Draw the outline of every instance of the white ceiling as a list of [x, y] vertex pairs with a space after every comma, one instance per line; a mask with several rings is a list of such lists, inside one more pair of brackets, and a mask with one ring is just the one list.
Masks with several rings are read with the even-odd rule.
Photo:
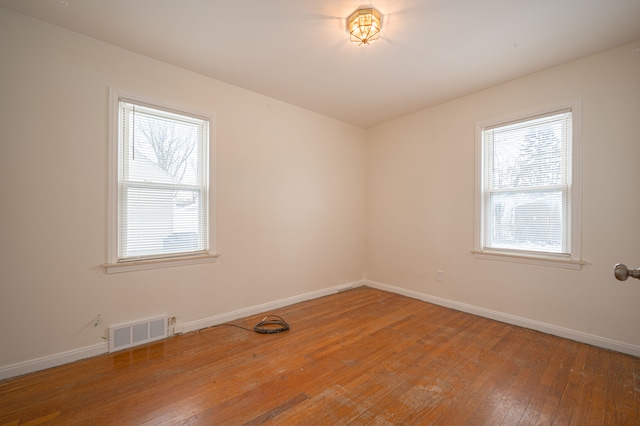
[[384, 15], [380, 40], [369, 46], [357, 46], [348, 42], [345, 18], [364, 3], [357, 0], [0, 0], [1, 6], [127, 49], [365, 128], [508, 80], [605, 49], [640, 39], [640, 0], [373, 0], [373, 5]]

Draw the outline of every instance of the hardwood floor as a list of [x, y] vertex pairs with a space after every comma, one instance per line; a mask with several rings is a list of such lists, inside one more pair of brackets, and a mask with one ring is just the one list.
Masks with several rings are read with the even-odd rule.
[[[0, 382], [0, 425], [67, 424], [71, 425], [276, 424], [338, 425], [353, 424], [397, 425], [503, 425], [567, 424], [584, 425], [640, 425], [640, 359], [549, 335], [463, 313], [383, 291], [364, 287], [276, 310], [292, 326], [289, 332], [265, 335], [225, 326], [194, 332], [128, 350], [105, 355]], [[250, 329], [265, 316], [261, 315], [234, 322]]]

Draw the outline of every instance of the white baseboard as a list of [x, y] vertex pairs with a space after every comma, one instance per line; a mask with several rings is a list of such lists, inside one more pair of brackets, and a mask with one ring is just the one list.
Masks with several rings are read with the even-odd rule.
[[[194, 331], [260, 313], [272, 311], [279, 308], [301, 302], [318, 298], [364, 285], [457, 310], [558, 336], [639, 357], [640, 353], [640, 347], [594, 335], [479, 307], [373, 281], [362, 280], [302, 294], [274, 301], [195, 321], [175, 325], [174, 333], [182, 333]], [[108, 342], [106, 342], [1, 367], [0, 368], [0, 380], [57, 366], [98, 355], [108, 353]]]
[[[175, 324], [173, 333], [181, 333], [193, 331], [256, 314], [269, 311], [300, 302], [314, 299], [364, 285], [364, 280], [348, 283], [278, 300], [199, 320], [180, 324]], [[0, 367], [0, 380], [17, 376], [58, 366], [109, 352], [109, 343], [104, 343], [93, 345], [43, 357]]]
[[183, 333], [198, 330], [232, 321], [238, 319], [261, 313], [272, 311], [279, 308], [301, 302], [314, 299], [365, 285], [365, 281], [358, 281], [302, 294], [254, 306], [241, 309], [231, 312], [186, 323], [179, 323], [175, 325], [174, 333]]
[[79, 360], [107, 353], [110, 345], [106, 342], [51, 355], [35, 359], [0, 367], [0, 380], [50, 368], [73, 362]]
[[498, 321], [523, 327], [554, 335], [576, 341], [635, 356], [640, 358], [640, 346], [633, 345], [594, 335], [558, 326], [508, 314], [463, 303], [430, 295], [423, 293], [369, 280], [364, 280], [364, 285], [374, 288], [398, 294], [460, 311], [469, 313]]

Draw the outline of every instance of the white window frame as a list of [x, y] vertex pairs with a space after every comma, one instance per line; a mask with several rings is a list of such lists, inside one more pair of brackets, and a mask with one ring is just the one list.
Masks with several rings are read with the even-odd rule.
[[[585, 262], [581, 257], [581, 144], [582, 112], [581, 99], [570, 102], [555, 105], [509, 116], [477, 123], [475, 131], [476, 147], [475, 248], [472, 252], [474, 257], [480, 259], [504, 261], [579, 270]], [[571, 182], [570, 189], [570, 244], [571, 248], [569, 254], [561, 254], [543, 253], [513, 250], [490, 249], [484, 248], [485, 215], [484, 196], [484, 158], [483, 133], [484, 129], [527, 120], [563, 111], [571, 110], [572, 114]]]
[[[109, 87], [109, 140], [108, 165], [107, 262], [103, 265], [107, 274], [158, 268], [215, 262], [218, 256], [215, 247], [215, 193], [214, 189], [215, 161], [215, 144], [214, 133], [215, 123], [213, 114], [196, 110], [189, 107], [181, 107], [150, 99]], [[119, 139], [118, 135], [119, 115], [119, 103], [122, 98], [132, 102], [182, 114], [189, 114], [206, 118], [209, 122], [209, 127], [208, 168], [209, 172], [208, 185], [208, 251], [203, 253], [188, 254], [172, 257], [162, 257], [138, 260], [120, 261], [118, 254], [118, 216], [118, 197]]]

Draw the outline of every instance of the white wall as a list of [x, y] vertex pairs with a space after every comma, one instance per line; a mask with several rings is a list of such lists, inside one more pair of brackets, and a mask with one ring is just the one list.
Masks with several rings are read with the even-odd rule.
[[[0, 360], [1, 367], [97, 345], [104, 346], [102, 338], [108, 325], [166, 313], [177, 318], [177, 323], [186, 323], [363, 279], [365, 183], [365, 130], [214, 80], [0, 9], [0, 123], [2, 148], [0, 158], [0, 322], [3, 326]], [[101, 266], [106, 260], [108, 105], [109, 86], [149, 98], [215, 113], [217, 250], [221, 255], [216, 263], [107, 275]], [[93, 320], [100, 313], [103, 322], [94, 329]]]
[[[640, 53], [632, 53], [640, 44], [636, 42], [497, 86], [379, 126], [369, 130], [367, 153], [367, 212], [366, 277], [371, 281], [465, 306], [469, 306], [597, 337], [600, 342], [613, 341], [612, 346], [640, 354], [640, 280], [620, 282], [613, 277], [613, 265], [619, 261], [631, 267], [640, 267], [640, 155]], [[474, 248], [475, 152], [474, 129], [477, 123], [569, 101], [582, 98], [583, 115], [582, 168], [582, 258], [590, 263], [579, 271], [476, 259], [470, 253]], [[436, 270], [444, 270], [444, 283], [436, 282]]]

